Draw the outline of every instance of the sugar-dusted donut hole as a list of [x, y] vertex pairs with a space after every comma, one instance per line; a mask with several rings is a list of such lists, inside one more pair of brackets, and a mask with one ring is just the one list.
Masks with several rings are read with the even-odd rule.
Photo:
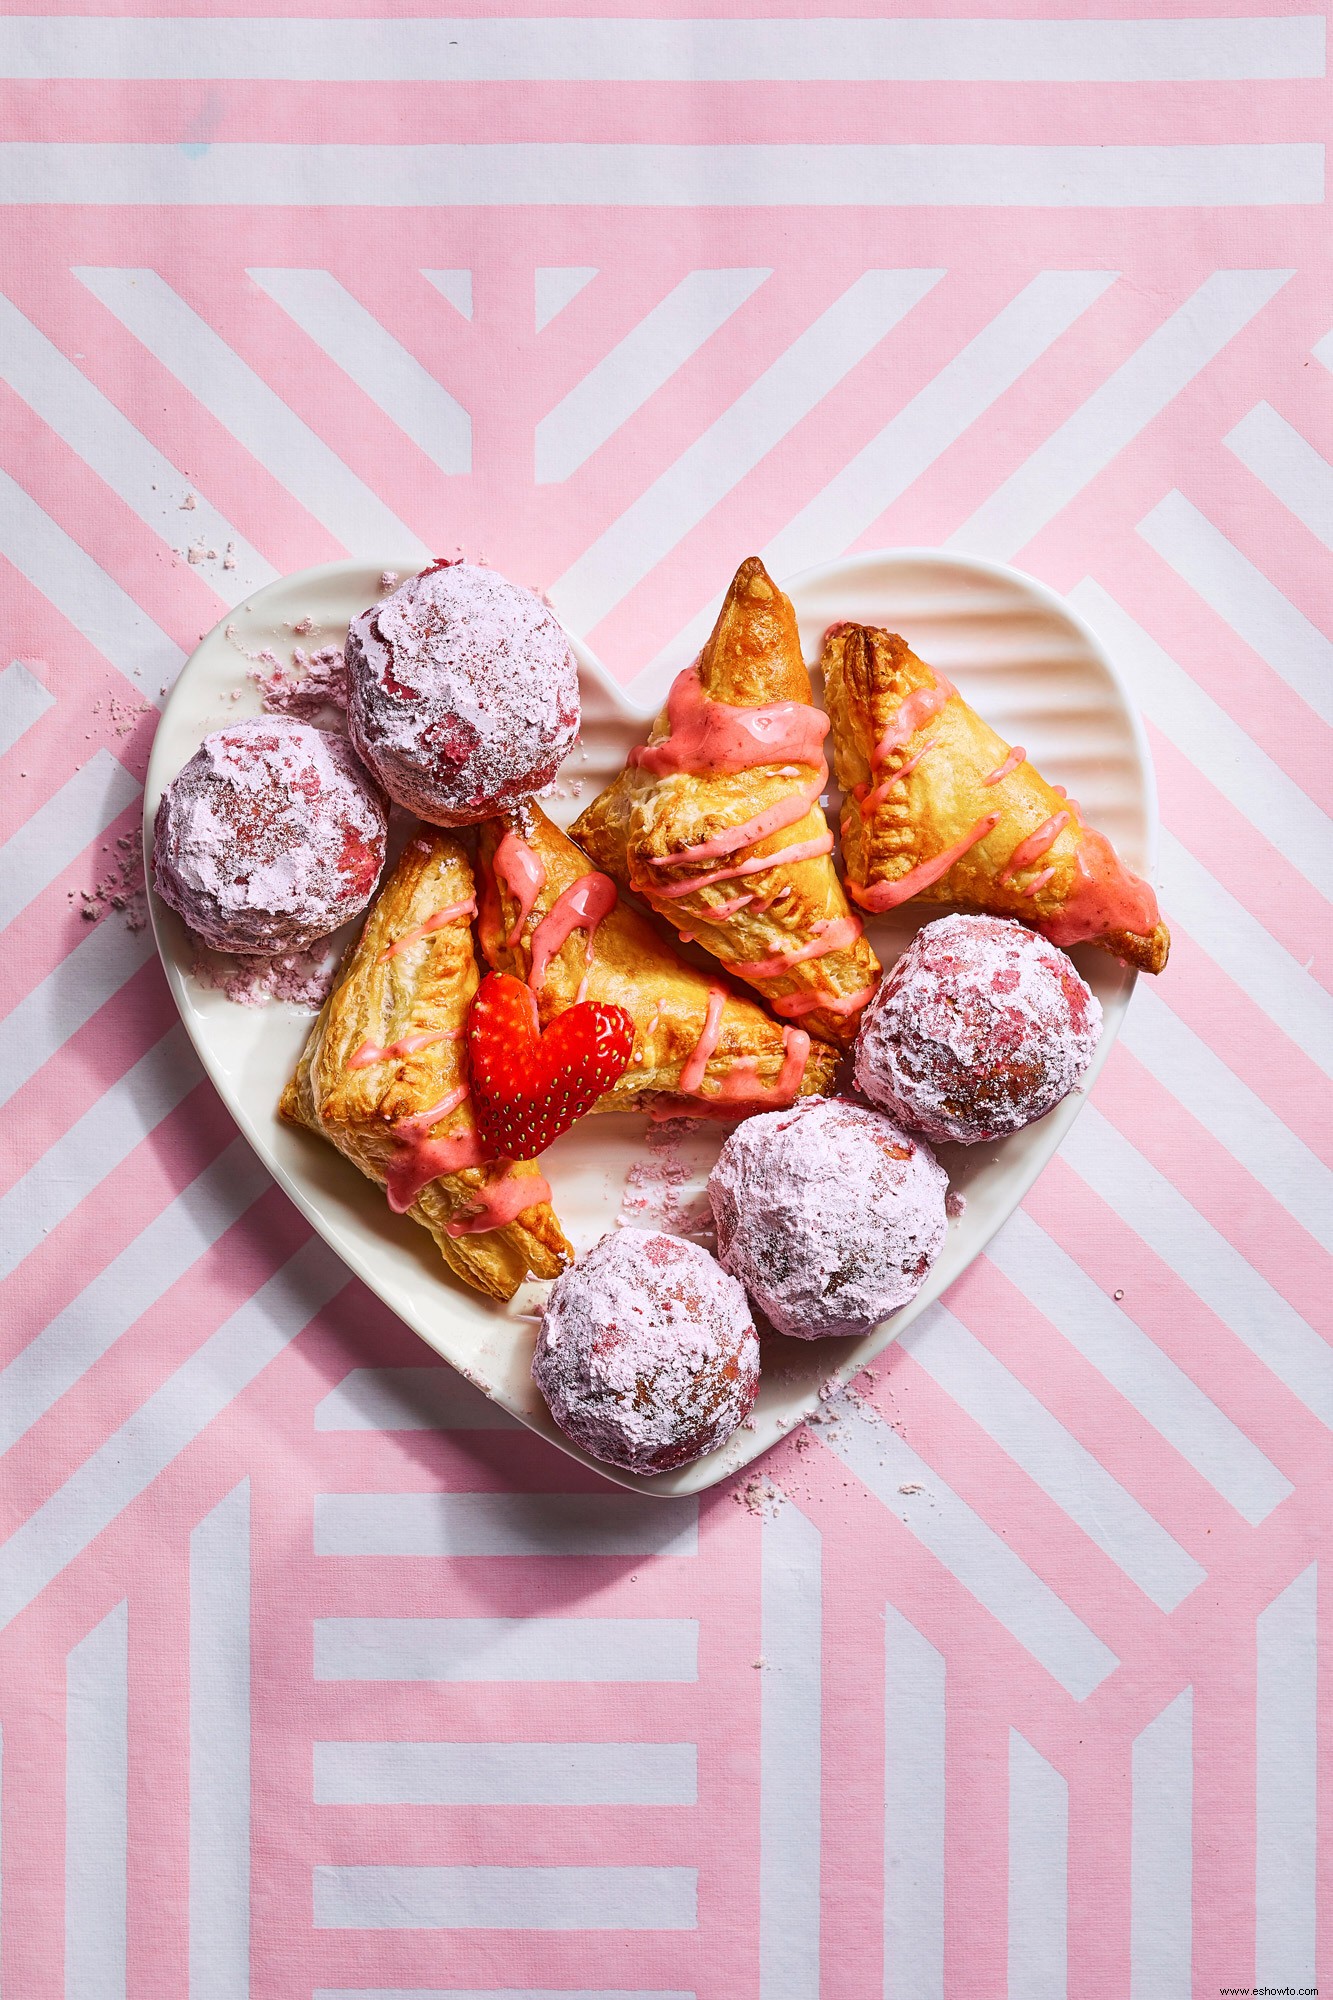
[[365, 909], [384, 865], [387, 828], [386, 803], [344, 737], [277, 716], [236, 721], [208, 736], [161, 796], [154, 828], [153, 875], [157, 892], [211, 948], [226, 952], [274, 954], [303, 950]]
[[945, 1240], [947, 1177], [928, 1146], [907, 1134], [882, 1113], [846, 1101], [810, 1097], [787, 1109], [749, 1118], [728, 1138], [709, 1179], [709, 1194], [718, 1231], [719, 1259], [778, 1331], [800, 1339], [863, 1335], [916, 1295]]
[[1102, 1007], [1064, 952], [1017, 922], [980, 915], [949, 915], [924, 927], [881, 986], [863, 1018], [855, 1053], [855, 1081], [867, 1099], [934, 1141], [986, 1142], [1014, 1133], [1051, 1111], [1078, 1084], [1096, 1049], [1102, 1027]]
[[393, 800], [432, 823], [448, 826], [471, 824], [517, 805], [552, 781], [577, 736], [580, 719], [577, 667], [566, 636], [555, 618], [534, 594], [491, 570], [461, 562], [437, 565], [410, 580], [350, 624], [348, 639], [349, 729], [354, 744]]
[[640, 1474], [657, 1474], [685, 1465], [720, 1446], [752, 1409], [759, 1387], [759, 1342], [743, 1290], [701, 1246], [660, 1232], [624, 1229], [608, 1234], [555, 1282], [546, 1303], [531, 1371], [555, 1421], [577, 1445], [597, 1460]]

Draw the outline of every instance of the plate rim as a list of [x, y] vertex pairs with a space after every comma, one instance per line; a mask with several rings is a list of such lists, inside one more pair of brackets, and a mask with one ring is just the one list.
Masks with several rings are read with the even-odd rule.
[[[235, 1097], [188, 998], [187, 976], [166, 936], [167, 915], [152, 883], [153, 827], [167, 753], [164, 728], [197, 656], [239, 612], [260, 603], [269, 593], [369, 569], [410, 574], [414, 565], [352, 556], [284, 574], [241, 598], [200, 641], [184, 663], [162, 708], [145, 774], [142, 825], [148, 908], [155, 948], [179, 1015], [204, 1070], [225, 1109], [269, 1173], [335, 1256], [399, 1318], [375, 1280], [375, 1257], [341, 1235], [332, 1241], [315, 1200], [274, 1152], [242, 1100]], [[1127, 721], [1142, 782], [1146, 871], [1155, 869], [1159, 815], [1155, 768], [1143, 721], [1126, 680], [1096, 632], [1069, 601], [1042, 580], [1000, 561], [933, 548], [911, 546], [861, 551], [808, 567], [779, 585], [790, 597], [894, 561], [979, 572], [1000, 583], [1016, 584], [1073, 627], [1112, 686]], [[518, 1423], [619, 1488], [666, 1500], [696, 1496], [745, 1473], [807, 1418], [807, 1409], [739, 1465], [714, 1463], [726, 1452], [726, 1445], [674, 1473], [652, 1476], [633, 1474], [590, 1457], [550, 1421], [537, 1425], [526, 1411], [513, 1409], [461, 1362], [442, 1352], [420, 1328], [404, 1320], [410, 1332]], [[948, 1280], [955, 1284], [985, 1250], [1053, 1159], [1113, 1047], [1138, 981], [1134, 968], [1128, 968], [1123, 1000], [1107, 1023], [1080, 1086], [1042, 1120], [1051, 1141], [1036, 1159], [1016, 1169], [1015, 1193], [1003, 1213], [983, 1229], [965, 1265]], [[830, 1368], [810, 1405], [847, 1386], [936, 1301], [927, 1282], [921, 1293], [867, 1336], [873, 1350]], [[666, 687], [680, 666], [661, 668], [658, 690], [645, 704], [615, 680], [596, 652], [559, 619], [579, 663], [623, 715], [644, 724], [658, 712]]]

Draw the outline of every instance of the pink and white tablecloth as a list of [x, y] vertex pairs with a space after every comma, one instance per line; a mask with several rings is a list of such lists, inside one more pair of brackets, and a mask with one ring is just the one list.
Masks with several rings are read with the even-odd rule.
[[[0, 663], [3, 1187], [0, 1209], [2, 1991], [16, 2000], [685, 2000], [1143, 2000], [1333, 1985], [1330, 1676], [1330, 1249], [1327, 731], [1333, 704], [1333, 308], [1325, 179], [1324, 20], [1298, 1], [1005, 0], [734, 0], [725, 18], [570, 0], [432, 19], [320, 1], [18, 15], [0, 15], [0, 522], [6, 651]], [[360, 1289], [264, 1176], [200, 1074], [135, 911], [132, 858], [155, 707], [199, 635], [265, 579], [340, 556], [467, 550], [540, 587], [627, 681], [687, 656], [736, 560], [757, 551], [780, 576], [850, 548], [930, 543], [1010, 559], [1064, 591], [1113, 648], [1147, 717], [1162, 798], [1161, 895], [1176, 938], [1059, 1157], [984, 1256], [851, 1399], [699, 1506], [619, 1496], [485, 1405]]]

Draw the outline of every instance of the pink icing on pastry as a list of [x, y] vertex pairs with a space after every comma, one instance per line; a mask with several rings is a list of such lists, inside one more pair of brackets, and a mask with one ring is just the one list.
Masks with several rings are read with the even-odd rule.
[[363, 1042], [347, 1060], [347, 1069], [360, 1069], [385, 1060], [401, 1060], [442, 1041], [460, 1039], [464, 1031], [461, 1027], [409, 1034], [382, 1048], [368, 1041]]
[[668, 855], [652, 858], [650, 865], [656, 868], [672, 867], [683, 862], [702, 861], [725, 857], [743, 847], [759, 841], [805, 817], [828, 783], [828, 766], [821, 763], [820, 774], [812, 784], [766, 808], [746, 822], [724, 830], [704, 842], [678, 850]]
[[759, 1384], [759, 1344], [744, 1293], [703, 1248], [675, 1236], [624, 1228], [607, 1236], [556, 1281], [548, 1297], [533, 1359], [533, 1376], [556, 1422], [576, 1444], [598, 1460], [644, 1474], [660, 1473], [691, 1462], [722, 1444], [753, 1407]]
[[596, 929], [617, 903], [618, 893], [615, 883], [602, 872], [591, 872], [579, 878], [562, 893], [534, 931], [530, 942], [531, 960], [528, 984], [533, 993], [541, 990], [549, 964], [576, 928], [586, 932], [585, 963], [591, 963]]
[[474, 898], [469, 898], [433, 913], [427, 920], [404, 933], [379, 953], [378, 962], [384, 962], [404, 952], [423, 938], [435, 933], [461, 918], [475, 914], [477, 906]]
[[946, 1175], [927, 1146], [914, 1140], [882, 1114], [847, 1102], [811, 1097], [783, 1111], [748, 1119], [726, 1142], [709, 1179], [709, 1194], [718, 1230], [719, 1258], [779, 1331], [800, 1339], [863, 1335], [917, 1294], [944, 1242]]
[[869, 761], [873, 772], [881, 766], [894, 749], [904, 747], [919, 729], [944, 707], [955, 691], [948, 679], [937, 670], [933, 670], [935, 686], [917, 688], [908, 695], [890, 720], [872, 752]]
[[890, 772], [886, 778], [873, 789], [859, 785], [854, 792], [864, 817], [868, 817], [880, 807], [898, 783], [905, 780], [916, 768], [929, 751], [935, 747], [938, 738], [931, 738], [907, 761]]
[[1050, 1111], [1075, 1087], [1093, 1056], [1101, 1031], [1101, 1006], [1063, 952], [1033, 931], [1006, 919], [958, 914], [924, 926], [884, 983], [862, 1022], [854, 1059], [857, 1086], [874, 1102], [929, 1138], [979, 1144], [1015, 1132]]
[[808, 840], [794, 844], [765, 856], [755, 856], [733, 868], [720, 870], [669, 884], [654, 884], [653, 896], [662, 899], [682, 898], [696, 890], [723, 881], [746, 877], [788, 864], [826, 854], [833, 849], [833, 836], [830, 831]]
[[215, 951], [276, 954], [302, 950], [365, 909], [383, 866], [387, 827], [384, 801], [343, 737], [284, 717], [238, 721], [209, 735], [163, 793], [154, 826], [153, 871], [156, 890]]
[[518, 904], [518, 911], [515, 923], [506, 940], [511, 949], [517, 944], [528, 916], [547, 880], [546, 867], [536, 851], [512, 829], [507, 829], [495, 851], [492, 864], [496, 875]]
[[898, 906], [945, 876], [960, 858], [994, 829], [1002, 816], [998, 811], [980, 818], [960, 840], [947, 849], [893, 881], [880, 881], [868, 889], [849, 878], [846, 885], [849, 896], [861, 907], [877, 914]]
[[412, 578], [350, 625], [346, 653], [349, 684], [348, 722], [352, 741], [395, 802], [442, 826], [473, 823], [517, 805], [552, 780], [573, 744], [581, 718], [576, 665], [565, 634], [539, 598], [491, 570], [454, 562]]
[[866, 1006], [876, 990], [873, 985], [847, 995], [840, 996], [821, 991], [805, 994], [775, 996], [770, 1003], [774, 1012], [785, 1019], [796, 1019], [817, 1011], [840, 1017], [846, 1017], [859, 1012]]
[[716, 1047], [720, 1036], [722, 1015], [727, 995], [723, 987], [711, 986], [709, 992], [705, 1020], [695, 1047], [682, 1069], [679, 1082], [681, 1092], [688, 1095], [698, 1091], [703, 1081], [708, 1061]]
[[540, 1174], [518, 1176], [511, 1171], [500, 1178], [468, 1191], [468, 1207], [446, 1225], [446, 1234], [452, 1237], [484, 1233], [506, 1226], [527, 1209], [551, 1199], [551, 1187]]
[[816, 935], [811, 943], [789, 953], [778, 953], [762, 960], [729, 964], [724, 968], [732, 974], [750, 980], [765, 979], [783, 975], [794, 966], [851, 946], [862, 933], [863, 922], [853, 914], [843, 918], [818, 920], [812, 927]]
[[737, 706], [713, 700], [702, 689], [696, 663], [676, 677], [667, 699], [668, 734], [658, 741], [632, 749], [628, 760], [657, 776], [686, 772], [702, 776], [737, 772], [769, 764], [795, 763], [816, 766], [822, 762], [822, 745], [831, 725], [828, 716], [808, 703], [786, 701], [760, 706]]
[[1014, 746], [1000, 765], [986, 776], [982, 782], [988, 786], [996, 785], [1020, 766], [1026, 759], [1026, 751], [1020, 746]]
[[1049, 850], [1063, 829], [1071, 820], [1071, 812], [1063, 809], [1046, 820], [1033, 833], [1018, 844], [998, 877], [999, 886], [1006, 886], [1015, 874], [1029, 867]]

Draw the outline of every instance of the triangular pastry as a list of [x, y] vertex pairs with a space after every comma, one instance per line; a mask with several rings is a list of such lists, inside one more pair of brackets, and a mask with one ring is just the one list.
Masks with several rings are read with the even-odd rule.
[[474, 877], [465, 850], [455, 835], [422, 826], [390, 873], [315, 1025], [279, 1107], [283, 1116], [322, 1135], [387, 1192], [390, 1205], [430, 1230], [447, 1265], [470, 1286], [495, 1298], [509, 1299], [527, 1276], [554, 1277], [573, 1255], [550, 1205], [550, 1189], [534, 1163], [480, 1162], [462, 1037], [470, 1000], [478, 984], [470, 921], [475, 907]]
[[1038, 774], [1021, 749], [1008, 746], [968, 704], [940, 671], [929, 668], [895, 633], [849, 623], [830, 628], [822, 661], [827, 708], [832, 720], [836, 775], [844, 796], [841, 831], [848, 892], [861, 909], [878, 913], [911, 899], [1019, 919], [1059, 946], [1091, 942], [1144, 971], [1161, 971], [1171, 942], [1151, 888], [1124, 865], [1105, 836], [1088, 826], [1077, 803]]
[[647, 1110], [659, 1115], [734, 1115], [785, 1106], [798, 1095], [827, 1090], [838, 1062], [837, 1052], [798, 1027], [779, 1025], [743, 992], [690, 964], [534, 803], [507, 818], [488, 821], [480, 828], [478, 862], [481, 907], [478, 930], [483, 952], [493, 969], [524, 978], [535, 993], [541, 1026], [584, 998], [625, 1008], [635, 1024], [634, 1050], [626, 1073], [593, 1107], [598, 1112]]
[[819, 801], [829, 781], [823, 746], [829, 721], [813, 703], [793, 608], [755, 557], [738, 569], [711, 635], [696, 664], [679, 675], [645, 745], [632, 752], [626, 770], [583, 814], [572, 831], [600, 868], [634, 889], [664, 918], [718, 958], [730, 973], [754, 987], [778, 1015], [836, 1043], [851, 1041], [880, 969], [847, 900], [830, 855], [834, 840]]

